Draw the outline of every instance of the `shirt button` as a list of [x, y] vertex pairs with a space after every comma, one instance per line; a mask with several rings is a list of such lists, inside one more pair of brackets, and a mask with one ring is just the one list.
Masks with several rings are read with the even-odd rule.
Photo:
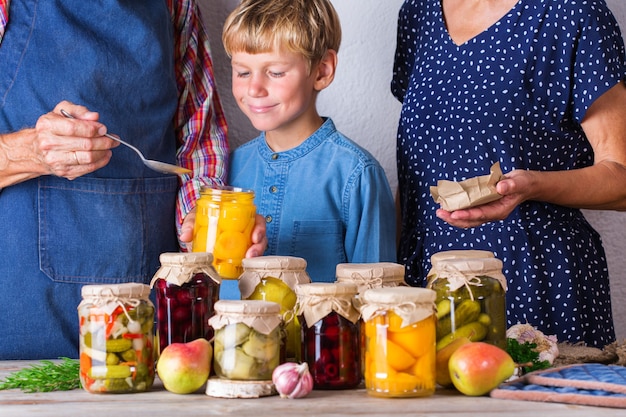
[[271, 215], [267, 215], [265, 218], [266, 223], [271, 223], [272, 221], [273, 220]]
[[269, 191], [271, 192], [269, 193], [276, 193], [278, 190], [279, 189], [275, 186], [271, 186]]
[[271, 159], [276, 160], [280, 157], [279, 156], [277, 153], [273, 153], [275, 154], [272, 154]]

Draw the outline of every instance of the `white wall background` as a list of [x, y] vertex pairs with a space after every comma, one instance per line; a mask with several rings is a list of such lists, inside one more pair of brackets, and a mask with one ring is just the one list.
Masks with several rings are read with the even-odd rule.
[[[318, 100], [320, 115], [331, 115], [339, 130], [369, 150], [383, 164], [393, 190], [397, 187], [395, 160], [395, 148], [396, 128], [400, 110], [400, 105], [391, 94], [389, 88], [392, 72], [397, 14], [403, 0], [332, 0], [342, 22], [343, 36], [336, 79], [331, 86], [321, 93]], [[258, 134], [234, 103], [230, 90], [230, 63], [221, 46], [221, 27], [228, 13], [238, 4], [238, 0], [198, 0], [210, 35], [218, 87], [229, 124], [230, 138], [233, 149]], [[626, 282], [626, 213], [599, 211], [585, 211], [586, 215], [602, 236], [607, 253], [612, 287], [613, 305], [618, 340], [626, 338]], [[618, 20], [626, 39], [626, 0], [606, 0]]]

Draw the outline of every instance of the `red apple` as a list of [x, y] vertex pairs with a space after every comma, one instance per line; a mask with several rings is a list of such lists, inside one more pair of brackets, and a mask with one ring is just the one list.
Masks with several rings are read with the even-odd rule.
[[188, 394], [196, 391], [204, 385], [208, 379], [211, 370], [212, 350], [211, 344], [206, 339], [200, 338], [191, 342], [185, 343], [173, 343], [169, 345], [162, 351], [157, 363], [157, 373], [167, 391], [179, 394]]
[[471, 342], [458, 347], [450, 357], [449, 362], [450, 377], [455, 388], [462, 393], [469, 396], [480, 396], [486, 394], [513, 375], [516, 365], [510, 355], [504, 350], [494, 345], [483, 342]]

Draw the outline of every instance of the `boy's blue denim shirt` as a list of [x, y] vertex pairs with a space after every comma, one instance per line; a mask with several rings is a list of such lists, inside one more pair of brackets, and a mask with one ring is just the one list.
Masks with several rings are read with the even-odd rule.
[[[336, 265], [342, 263], [396, 262], [395, 209], [392, 193], [383, 168], [371, 154], [339, 132], [330, 118], [326, 118], [322, 126], [298, 147], [284, 152], [274, 152], [267, 146], [264, 133], [236, 149], [231, 156], [229, 184], [254, 190], [257, 212], [266, 218], [268, 245], [265, 255], [297, 256], [307, 260], [307, 271], [313, 282], [334, 282]], [[223, 282], [220, 298], [239, 299], [239, 294], [235, 282]]]

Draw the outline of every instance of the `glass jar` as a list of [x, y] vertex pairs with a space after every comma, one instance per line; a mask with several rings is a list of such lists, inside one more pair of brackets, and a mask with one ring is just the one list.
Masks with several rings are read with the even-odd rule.
[[344, 263], [336, 265], [336, 282], [349, 282], [357, 285], [358, 290], [358, 294], [362, 294], [365, 290], [372, 288], [407, 286], [405, 279], [405, 269], [404, 265], [388, 262], [383, 262], [379, 263]]
[[257, 300], [220, 300], [215, 305], [215, 314], [209, 321], [215, 332], [213, 358], [213, 367], [218, 377], [230, 380], [271, 380], [273, 370], [281, 363], [282, 323], [279, 304], [273, 302]]
[[256, 208], [254, 204], [254, 191], [233, 187], [225, 186], [218, 188], [202, 187], [200, 197], [197, 201], [196, 216], [194, 228], [192, 248], [193, 252], [212, 252], [214, 260], [214, 266], [219, 275], [225, 279], [237, 279], [242, 272], [241, 262], [247, 250], [252, 245], [251, 236], [255, 223]]
[[427, 283], [429, 283], [433, 277], [433, 269], [436, 269], [437, 264], [442, 260], [457, 259], [485, 258], [493, 258], [496, 256], [493, 252], [485, 250], [450, 250], [446, 251], [441, 251], [433, 254], [430, 258], [431, 265], [431, 269], [427, 275]]
[[147, 391], [153, 384], [155, 371], [154, 366], [153, 332], [154, 306], [149, 299], [150, 286], [137, 283], [127, 283], [114, 285], [86, 285], [81, 288], [82, 300], [78, 307], [79, 329], [80, 381], [85, 390], [92, 393], [126, 393]]
[[210, 340], [213, 336], [213, 331], [207, 321], [214, 313], [214, 305], [218, 300], [221, 279], [212, 266], [213, 256], [209, 253], [199, 252], [197, 253], [164, 253], [160, 255], [161, 266], [154, 276], [150, 284], [156, 294], [156, 316], [158, 353], [171, 343], [186, 343], [199, 338]]
[[305, 259], [297, 257], [285, 256], [261, 256], [252, 258], [246, 258], [242, 260], [243, 272], [239, 279], [239, 287], [242, 299], [271, 301], [278, 303], [281, 307], [281, 314], [285, 322], [286, 340], [285, 353], [287, 362], [301, 362], [301, 326], [298, 318], [294, 312], [296, 301], [295, 286], [299, 284], [310, 283], [311, 281], [306, 269], [307, 264]]
[[441, 349], [451, 342], [455, 338], [466, 337], [473, 341], [482, 341], [490, 343], [502, 348], [506, 348], [506, 280], [502, 272], [502, 261], [496, 258], [441, 259], [432, 270], [432, 279], [427, 286], [437, 293], [436, 299], [438, 320], [437, 327], [437, 350]]
[[435, 308], [435, 292], [426, 288], [404, 287], [378, 288], [366, 290], [363, 294], [363, 302], [361, 312], [365, 330], [365, 386], [369, 395], [384, 397], [409, 397], [428, 396], [433, 394], [436, 386], [435, 349], [436, 321]]
[[361, 382], [361, 367], [359, 325], [359, 312], [354, 306], [352, 301], [357, 292], [356, 285], [349, 283], [309, 283], [295, 286], [298, 299], [297, 304], [297, 313], [302, 324], [302, 359], [307, 362], [314, 384], [314, 389], [344, 389], [355, 388]]

